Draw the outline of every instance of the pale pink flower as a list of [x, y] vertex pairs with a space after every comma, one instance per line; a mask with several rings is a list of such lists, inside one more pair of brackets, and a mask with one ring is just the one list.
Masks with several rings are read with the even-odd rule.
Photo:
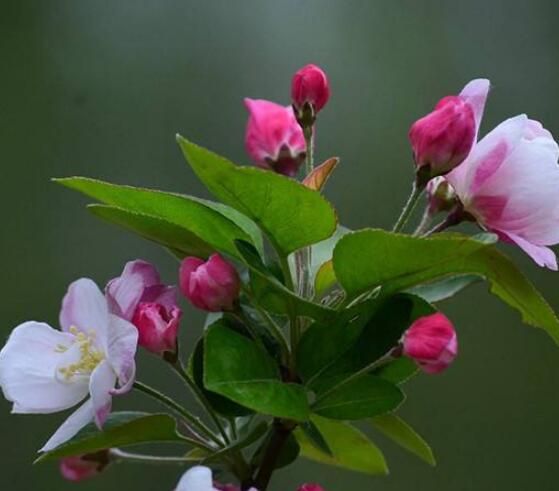
[[239, 276], [233, 265], [222, 258], [219, 254], [215, 253], [207, 261], [194, 257], [184, 258], [180, 268], [180, 285], [182, 293], [193, 305], [200, 309], [213, 312], [233, 310], [239, 295], [241, 283]]
[[302, 129], [296, 119], [291, 105], [286, 107], [264, 100], [255, 100], [246, 98], [244, 102], [249, 112], [249, 119], [247, 124], [245, 140], [245, 147], [248, 154], [257, 165], [263, 168], [273, 170], [281, 174], [292, 177], [296, 175], [299, 168], [305, 159], [306, 145]]
[[554, 253], [548, 246], [559, 243], [559, 148], [552, 136], [539, 122], [528, 119], [525, 114], [504, 121], [480, 141], [463, 164], [446, 176], [454, 188], [466, 211], [472, 215], [482, 227], [497, 234], [504, 241], [515, 244], [524, 250], [537, 264], [557, 271], [557, 261]]
[[329, 81], [324, 71], [319, 67], [313, 64], [308, 64], [295, 73], [292, 80], [291, 93], [292, 103], [296, 109], [301, 110], [306, 103], [311, 104], [316, 114], [325, 106], [329, 99], [330, 93]]
[[402, 342], [404, 355], [414, 360], [421, 369], [427, 373], [432, 374], [441, 372], [449, 366], [457, 355], [458, 349], [457, 337], [453, 326], [449, 319], [441, 313], [436, 313], [431, 315], [419, 318], [412, 325], [404, 334]]
[[469, 153], [475, 142], [482, 116], [489, 88], [489, 81], [485, 79], [477, 79], [468, 83], [458, 96], [448, 96], [440, 100], [432, 112], [415, 122], [410, 128], [409, 137], [413, 150], [415, 162], [418, 168], [427, 167], [429, 171], [428, 176], [433, 177], [445, 174], [462, 163]]
[[[135, 355], [138, 335], [135, 327], [127, 321], [110, 313], [105, 297], [93, 281], [85, 278], [73, 282], [64, 298], [60, 315], [60, 331], [53, 329], [47, 324], [33, 321], [25, 322], [13, 330], [6, 344], [0, 353], [0, 385], [7, 400], [13, 402], [12, 413], [52, 413], [65, 410], [74, 406], [90, 396], [60, 427], [40, 451], [49, 451], [70, 439], [92, 420], [101, 429], [111, 410], [112, 395], [127, 392], [132, 386], [135, 375]], [[120, 388], [116, 389], [117, 382]]]
[[438, 176], [428, 182], [426, 187], [426, 191], [428, 214], [433, 215], [442, 211], [447, 211], [453, 208], [457, 203], [457, 199], [455, 191], [448, 181], [442, 176]]
[[153, 353], [159, 355], [167, 351], [174, 352], [176, 348], [176, 342], [180, 320], [182, 312], [177, 303], [177, 287], [163, 284], [156, 268], [149, 263], [141, 260], [136, 260], [127, 263], [121, 275], [109, 282], [106, 288], [106, 296], [112, 313], [132, 322], [139, 331], [138, 344]]

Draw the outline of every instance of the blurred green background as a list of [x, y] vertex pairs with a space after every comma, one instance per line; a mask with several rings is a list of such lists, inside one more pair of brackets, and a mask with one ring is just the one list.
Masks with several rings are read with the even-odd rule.
[[[50, 177], [78, 174], [204, 196], [208, 195], [186, 165], [173, 139], [176, 131], [242, 164], [249, 162], [242, 149], [246, 113], [241, 100], [246, 96], [287, 102], [291, 74], [308, 61], [322, 65], [330, 77], [333, 96], [319, 120], [317, 159], [340, 155], [342, 162], [326, 193], [336, 205], [342, 223], [351, 228], [391, 225], [407, 195], [413, 173], [406, 133], [411, 122], [431, 109], [439, 97], [458, 92], [470, 78], [489, 77], [493, 85], [481, 133], [508, 117], [526, 111], [559, 136], [559, 7], [556, 1], [374, 1], [370, 0], [182, 1], [52, 1], [2, 0], [0, 19], [0, 161], [2, 223], [1, 242], [1, 337], [5, 339], [12, 328], [26, 319], [46, 320], [56, 326], [59, 304], [69, 282], [83, 275], [101, 283], [118, 274], [125, 261], [140, 257], [157, 263], [167, 281], [175, 281], [177, 263], [159, 248], [94, 219], [84, 209], [84, 198], [48, 182]], [[477, 285], [444, 307], [459, 328], [461, 355], [450, 371], [438, 377], [419, 377], [407, 386], [409, 398], [402, 412], [434, 447], [439, 464], [434, 470], [379, 437], [391, 469], [391, 476], [373, 478], [302, 462], [277, 474], [272, 490], [294, 490], [303, 481], [320, 481], [328, 491], [359, 489], [393, 491], [428, 490], [555, 490], [559, 449], [559, 350], [543, 332], [522, 325], [518, 316]], [[69, 490], [76, 486], [60, 480], [55, 464], [31, 465], [36, 452], [65, 416], [9, 416], [10, 404], [0, 400], [0, 475], [9, 490]], [[78, 485], [83, 490], [171, 490], [181, 469], [118, 465], [94, 481]], [[542, 270], [510, 247], [505, 247], [558, 310], [558, 274]], [[154, 360], [142, 355], [138, 377], [175, 392], [180, 386]], [[187, 307], [181, 330], [187, 347], [201, 330], [202, 315]], [[134, 395], [116, 401], [116, 408], [155, 408], [150, 402]]]

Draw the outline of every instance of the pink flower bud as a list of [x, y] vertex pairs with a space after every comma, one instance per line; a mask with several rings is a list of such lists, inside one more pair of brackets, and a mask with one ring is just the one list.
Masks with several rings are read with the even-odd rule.
[[97, 475], [108, 465], [109, 461], [108, 451], [104, 450], [96, 453], [62, 458], [60, 461], [60, 471], [63, 477], [69, 481], [77, 482], [89, 479]]
[[428, 203], [428, 211], [431, 216], [442, 211], [448, 211], [456, 205], [458, 201], [455, 190], [445, 178], [441, 176], [439, 176], [429, 181], [426, 188], [426, 192]]
[[458, 96], [449, 96], [441, 100], [437, 105], [434, 111], [414, 123], [410, 129], [409, 136], [414, 154], [415, 162], [418, 167], [429, 166], [432, 177], [445, 174], [460, 164], [468, 155], [473, 145], [475, 136], [475, 122], [473, 112], [470, 106]]
[[404, 335], [403, 340], [403, 353], [414, 360], [423, 371], [430, 374], [439, 373], [446, 369], [452, 362], [456, 356], [458, 351], [457, 337], [453, 326], [449, 319], [441, 313], [436, 313], [431, 315], [419, 318], [412, 325]]
[[433, 111], [413, 124], [409, 133], [409, 137], [418, 169], [424, 167], [428, 169], [428, 176], [433, 177], [445, 174], [461, 164], [468, 155], [475, 142], [489, 87], [489, 81], [482, 79], [476, 79], [467, 84], [458, 96], [448, 96], [440, 100]]
[[213, 312], [233, 310], [240, 291], [240, 279], [233, 265], [222, 258], [219, 254], [215, 253], [207, 261], [194, 257], [184, 258], [180, 268], [180, 287], [185, 297], [195, 306], [203, 310]]
[[240, 487], [236, 486], [232, 484], [222, 484], [216, 481], [213, 482], [213, 487], [218, 491], [240, 491]]
[[330, 95], [330, 89], [328, 79], [324, 71], [314, 64], [309, 64], [302, 68], [294, 74], [291, 87], [291, 96], [293, 104], [298, 111], [302, 110], [303, 106], [307, 103], [312, 105], [315, 113], [317, 113], [325, 106], [329, 99]]
[[300, 166], [304, 162], [306, 151], [306, 145], [303, 132], [295, 117], [292, 107], [285, 107], [266, 100], [256, 100], [245, 98], [245, 105], [249, 112], [249, 118], [246, 130], [245, 147], [248, 154], [257, 166], [291, 177], [296, 175]]
[[177, 334], [182, 312], [179, 307], [171, 307], [169, 310], [161, 304], [152, 302], [143, 302], [138, 305], [133, 318], [132, 322], [139, 331], [138, 344], [154, 354], [162, 355], [165, 352], [176, 352]]
[[324, 491], [322, 487], [320, 485], [316, 484], [304, 484], [297, 490], [300, 491]]

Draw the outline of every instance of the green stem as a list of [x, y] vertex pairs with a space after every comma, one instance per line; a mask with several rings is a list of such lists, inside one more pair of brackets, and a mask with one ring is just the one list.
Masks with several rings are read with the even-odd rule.
[[421, 220], [419, 224], [413, 234], [413, 236], [420, 236], [424, 233], [425, 233], [431, 223], [433, 219], [433, 214], [429, 211], [429, 207], [426, 207]]
[[190, 389], [198, 402], [206, 411], [218, 429], [225, 443], [229, 445], [230, 439], [224, 427], [204, 394], [185, 369], [181, 361], [170, 365], [174, 370], [183, 380]]
[[118, 461], [124, 461], [145, 464], [167, 464], [184, 465], [192, 461], [186, 457], [172, 456], [160, 456], [141, 454], [126, 452], [116, 448], [110, 448], [109, 453], [110, 457]]
[[306, 144], [305, 174], [308, 176], [313, 170], [314, 166], [314, 146], [313, 135], [314, 129], [313, 125], [303, 126], [303, 131]]
[[[157, 390], [139, 381], [135, 381], [133, 387], [137, 390], [153, 398], [178, 414], [186, 421], [189, 423], [187, 426], [189, 430], [203, 446], [204, 449], [215, 450], [209, 442], [204, 438], [206, 437], [213, 441], [216, 444], [221, 447], [222, 443], [204, 423], [187, 411], [178, 403], [169, 397]], [[193, 431], [194, 427], [197, 431]], [[204, 435], [205, 437], [201, 436], [200, 434]]]
[[412, 191], [399, 217], [392, 230], [394, 232], [399, 232], [404, 226], [407, 222], [417, 203], [419, 198], [424, 190], [425, 186], [421, 186], [414, 182], [413, 184]]

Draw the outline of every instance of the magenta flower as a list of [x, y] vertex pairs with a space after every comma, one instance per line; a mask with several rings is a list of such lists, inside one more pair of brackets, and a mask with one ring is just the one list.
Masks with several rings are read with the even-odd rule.
[[99, 474], [109, 463], [108, 451], [104, 450], [93, 454], [80, 455], [62, 458], [59, 465], [60, 471], [63, 477], [68, 481], [77, 482], [87, 480], [92, 478]]
[[483, 228], [496, 233], [504, 241], [515, 244], [525, 251], [537, 264], [557, 271], [557, 261], [554, 253], [548, 246], [559, 243], [559, 147], [551, 135], [539, 122], [528, 119], [525, 114], [504, 121], [484, 137], [474, 148], [465, 162], [447, 176], [467, 212], [473, 216]]
[[452, 362], [456, 356], [458, 351], [457, 337], [453, 326], [449, 319], [441, 313], [436, 313], [431, 315], [419, 318], [412, 325], [404, 335], [402, 343], [403, 345], [403, 354], [414, 360], [421, 369], [427, 373], [432, 374], [441, 372], [447, 368]]
[[301, 110], [306, 103], [311, 104], [316, 114], [325, 106], [329, 99], [330, 95], [330, 90], [328, 78], [323, 70], [314, 64], [309, 64], [297, 71], [293, 76], [291, 88], [291, 96], [293, 105], [297, 110]]
[[[52, 413], [65, 410], [74, 406], [90, 396], [60, 427], [40, 451], [48, 451], [71, 439], [78, 431], [92, 421], [101, 429], [111, 410], [112, 396], [126, 392], [132, 387], [135, 375], [135, 356], [138, 334], [136, 329], [130, 322], [110, 313], [105, 297], [92, 280], [83, 278], [71, 284], [63, 301], [60, 317], [61, 332], [46, 324], [33, 321], [25, 322], [14, 329], [0, 354], [0, 385], [6, 398], [13, 403], [13, 413]], [[114, 389], [117, 382], [120, 388]]]
[[200, 309], [212, 312], [233, 310], [239, 295], [241, 283], [238, 274], [233, 265], [222, 258], [219, 254], [215, 253], [207, 261], [194, 257], [184, 258], [180, 268], [180, 285], [182, 293], [193, 305]]
[[176, 352], [176, 340], [182, 311], [177, 305], [177, 297], [176, 287], [162, 284], [157, 269], [151, 264], [141, 260], [136, 260], [127, 263], [120, 277], [111, 280], [106, 287], [106, 296], [111, 309], [112, 313], [132, 322], [138, 330], [139, 334], [138, 344], [154, 354], [160, 355], [167, 351]]
[[256, 100], [245, 98], [245, 105], [249, 112], [249, 118], [246, 130], [245, 147], [248, 154], [257, 166], [274, 171], [281, 174], [292, 177], [296, 175], [305, 158], [306, 145], [302, 129], [296, 119], [291, 106], [285, 107], [266, 100]]
[[409, 137], [413, 150], [415, 162], [418, 168], [428, 166], [430, 178], [445, 174], [462, 163], [468, 155], [476, 140], [477, 133], [481, 120], [489, 88], [489, 81], [485, 79], [476, 79], [467, 84], [458, 96], [448, 96], [440, 100], [434, 111], [414, 123], [410, 128]]

